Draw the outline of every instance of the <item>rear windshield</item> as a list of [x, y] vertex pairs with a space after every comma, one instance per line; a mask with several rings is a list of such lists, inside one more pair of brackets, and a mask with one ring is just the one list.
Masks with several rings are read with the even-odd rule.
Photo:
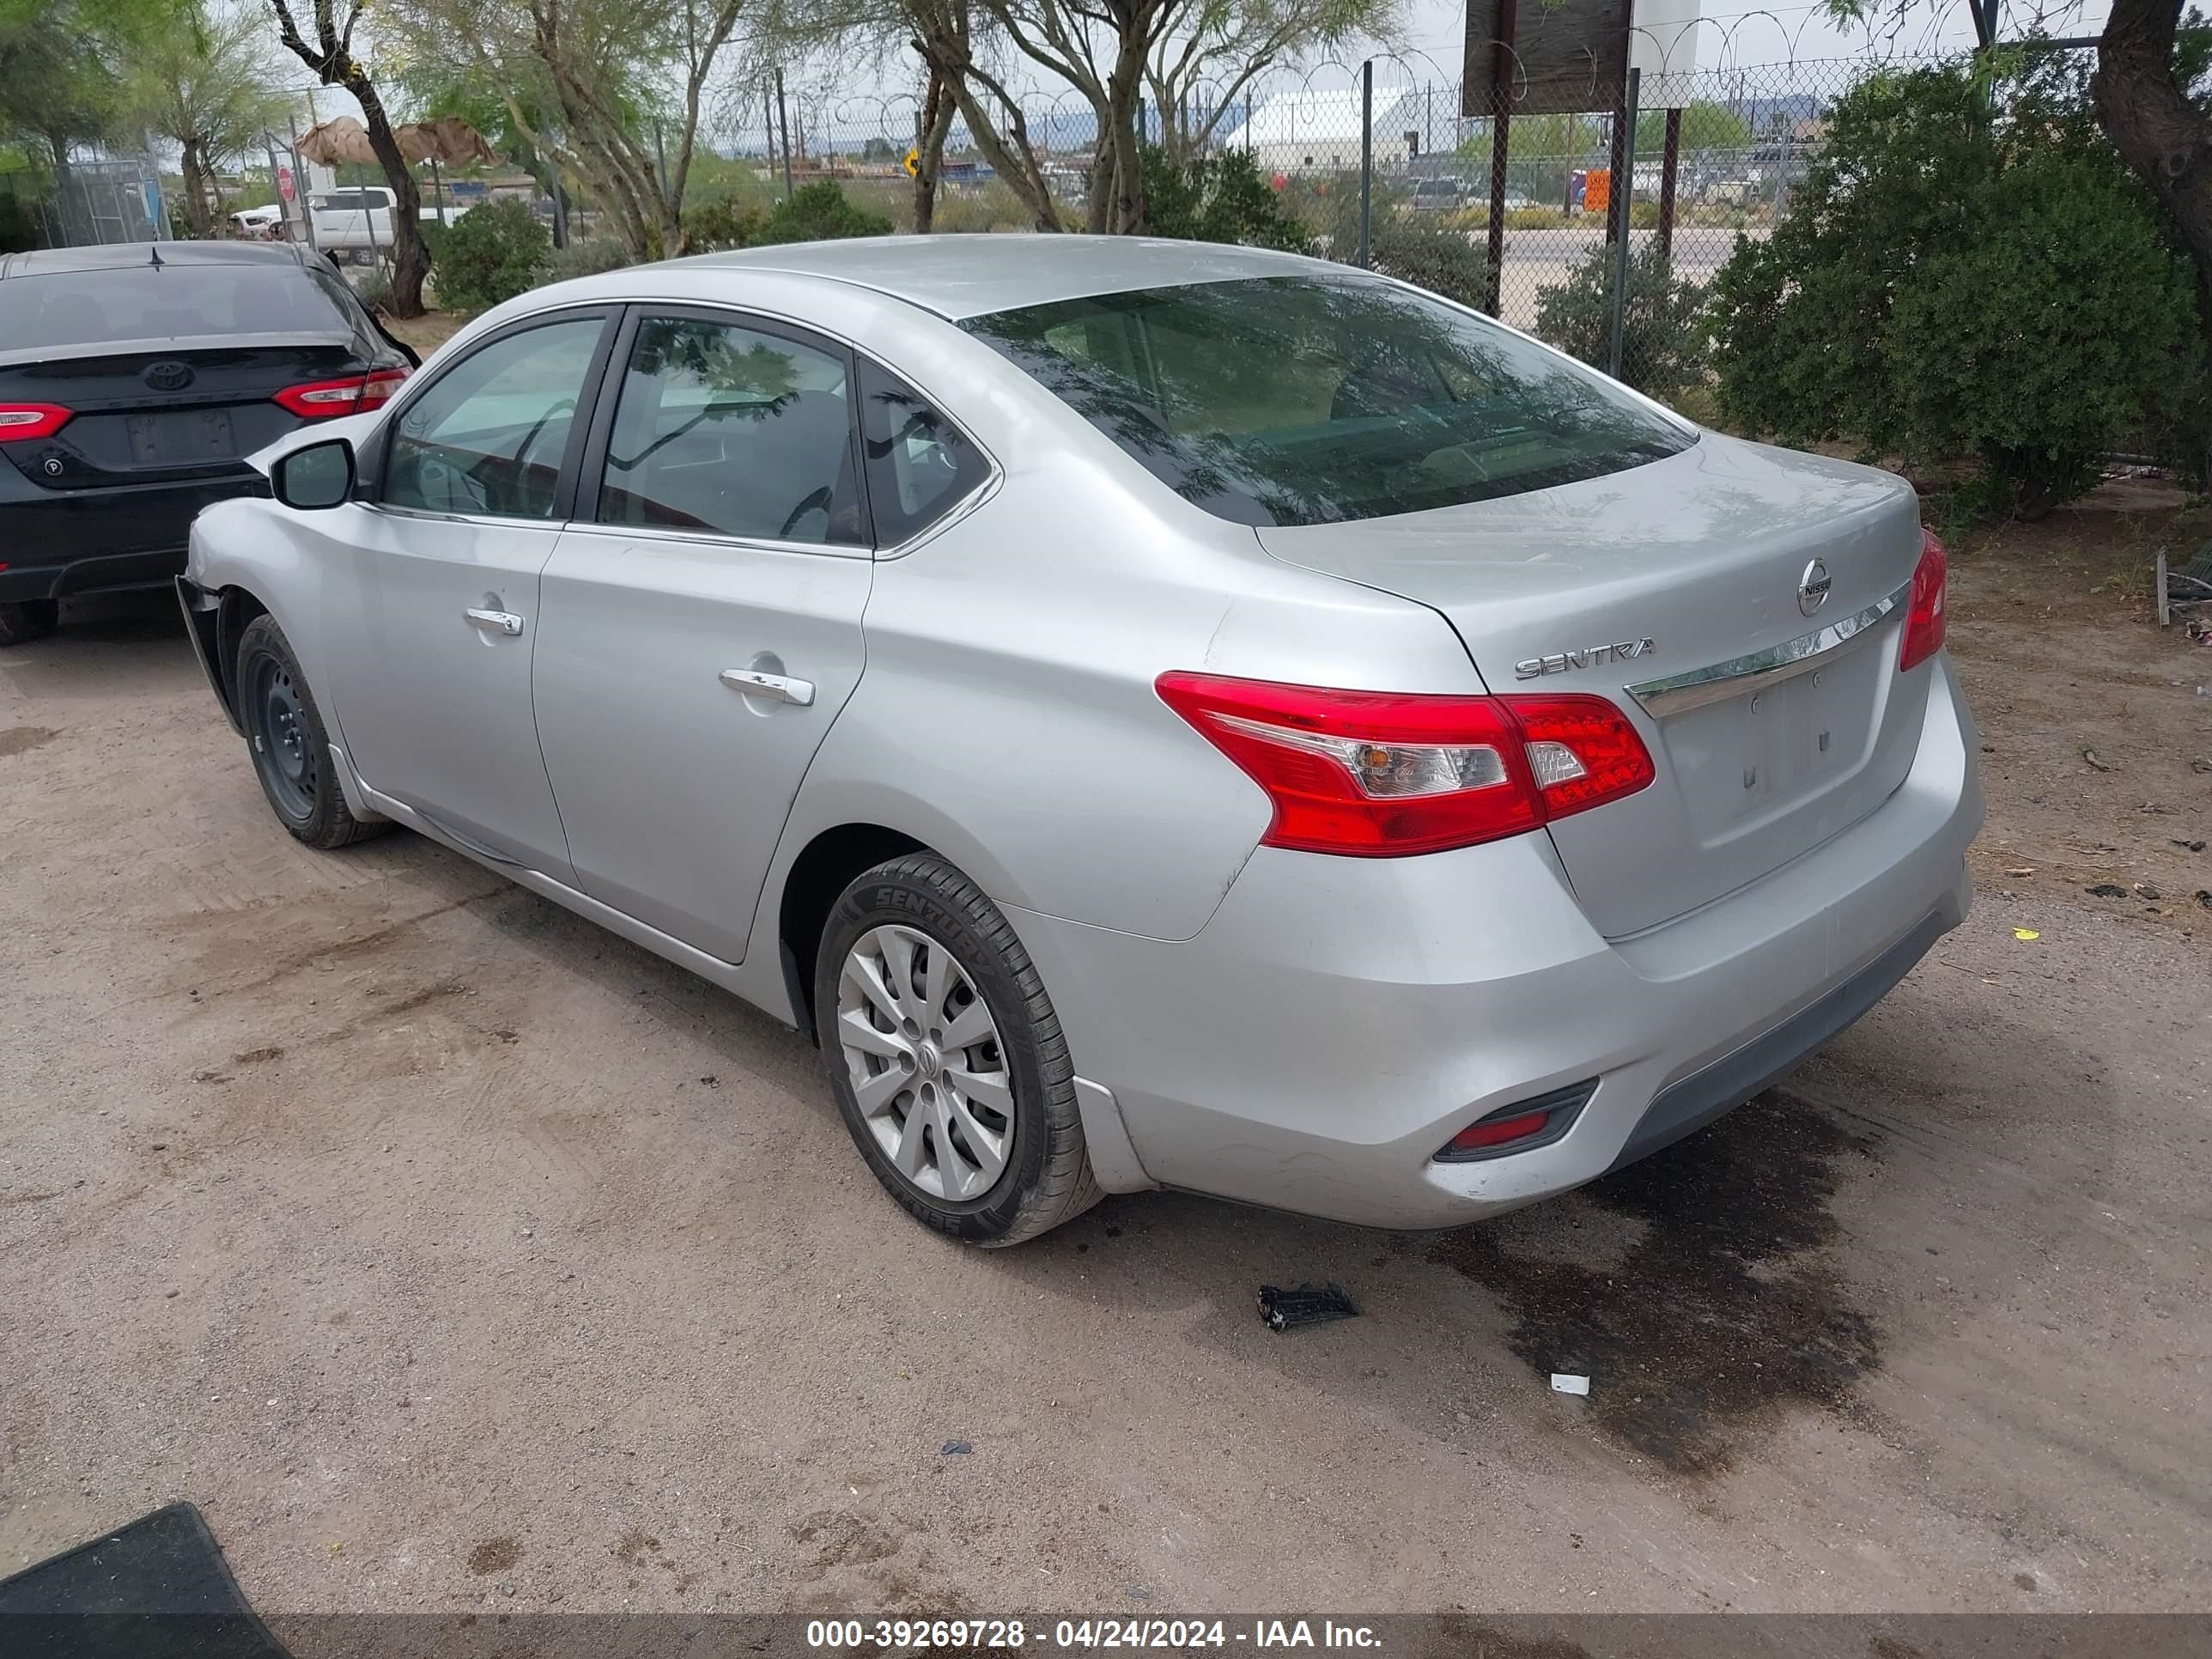
[[1695, 441], [1694, 431], [1650, 411], [1588, 370], [1477, 317], [1409, 289], [1352, 275], [1262, 278], [1133, 291], [984, 315], [962, 325], [1017, 363], [1185, 498], [1224, 519], [1264, 526], [1357, 520], [1496, 498], [1613, 473], [1677, 453]]
[[231, 264], [206, 265], [174, 264], [19, 276], [0, 282], [0, 350], [235, 334], [329, 333], [358, 328], [337, 295], [326, 291], [319, 275], [295, 266]]

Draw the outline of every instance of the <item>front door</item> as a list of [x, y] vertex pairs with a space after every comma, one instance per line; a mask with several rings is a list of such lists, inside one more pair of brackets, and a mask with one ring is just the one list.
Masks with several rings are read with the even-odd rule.
[[861, 619], [873, 572], [858, 479], [851, 361], [842, 348], [790, 329], [726, 313], [652, 308], [635, 314], [616, 348], [613, 410], [601, 409], [572, 521], [544, 573], [534, 672], [538, 733], [580, 887], [615, 908], [725, 961], [740, 961], [766, 870], [806, 766], [862, 672]]
[[608, 315], [563, 314], [490, 338], [446, 368], [385, 428], [381, 479], [371, 504], [349, 510], [349, 577], [325, 590], [344, 613], [328, 619], [323, 635], [333, 641], [331, 672], [347, 744], [356, 770], [371, 788], [413, 807], [441, 830], [477, 851], [571, 882], [574, 877], [538, 744], [530, 679], [539, 623], [540, 574], [555, 549], [583, 441], [578, 408], [586, 399]]

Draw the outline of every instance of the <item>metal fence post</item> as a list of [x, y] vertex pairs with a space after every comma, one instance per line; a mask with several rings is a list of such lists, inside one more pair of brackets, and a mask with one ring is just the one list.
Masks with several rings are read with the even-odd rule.
[[775, 82], [777, 112], [781, 138], [782, 162], [787, 199], [793, 192], [790, 131], [785, 95], [783, 73], [780, 66], [775, 70]]
[[1623, 134], [1615, 148], [1623, 161], [1611, 185], [1617, 207], [1620, 231], [1615, 241], [1608, 337], [1607, 374], [1619, 380], [1622, 366], [1625, 311], [1627, 299], [1632, 220], [1632, 204], [1635, 158], [1635, 134], [1640, 90], [1640, 68], [1629, 68], [1622, 115]]
[[1358, 264], [1363, 269], [1371, 267], [1372, 105], [1372, 59], [1362, 62], [1362, 131]]

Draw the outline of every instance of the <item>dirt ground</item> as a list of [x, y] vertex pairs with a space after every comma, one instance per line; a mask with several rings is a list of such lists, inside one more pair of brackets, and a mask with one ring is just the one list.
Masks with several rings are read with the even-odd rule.
[[[907, 1222], [863, 1170], [799, 1036], [452, 854], [404, 834], [331, 856], [300, 849], [275, 824], [165, 603], [107, 603], [0, 667], [0, 1573], [180, 1498], [202, 1505], [250, 1597], [265, 1611], [680, 1608], [771, 1610], [2202, 1610], [2212, 1605], [2212, 653], [2146, 625], [2148, 549], [2212, 536], [2141, 489], [1958, 550], [1951, 635], [1984, 730], [1990, 810], [1975, 914], [1869, 1018], [1754, 1105], [1623, 1177], [1473, 1232], [1392, 1237], [1164, 1194], [1120, 1199], [1013, 1253], [965, 1253]], [[1256, 1285], [1337, 1279], [1363, 1308], [1358, 1320], [1277, 1336], [1255, 1316]], [[1551, 1370], [1588, 1371], [1587, 1401], [1550, 1393]]]

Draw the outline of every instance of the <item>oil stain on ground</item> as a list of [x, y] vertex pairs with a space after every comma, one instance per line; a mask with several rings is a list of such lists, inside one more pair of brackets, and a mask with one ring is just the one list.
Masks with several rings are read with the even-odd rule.
[[1835, 1239], [1838, 1229], [1829, 1207], [1848, 1159], [1873, 1157], [1873, 1141], [1848, 1133], [1799, 1099], [1770, 1090], [1707, 1130], [1559, 1202], [1591, 1204], [1643, 1224], [1623, 1257], [1601, 1264], [1528, 1258], [1512, 1253], [1510, 1223], [1443, 1235], [1429, 1258], [1457, 1267], [1495, 1293], [1515, 1319], [1511, 1350], [1540, 1373], [1577, 1371], [1591, 1376], [1590, 1414], [1601, 1429], [1680, 1474], [1713, 1474], [1729, 1466], [1738, 1435], [1791, 1405], [1847, 1407], [1853, 1382], [1880, 1364], [1879, 1332], [1833, 1271], [1804, 1257]]

